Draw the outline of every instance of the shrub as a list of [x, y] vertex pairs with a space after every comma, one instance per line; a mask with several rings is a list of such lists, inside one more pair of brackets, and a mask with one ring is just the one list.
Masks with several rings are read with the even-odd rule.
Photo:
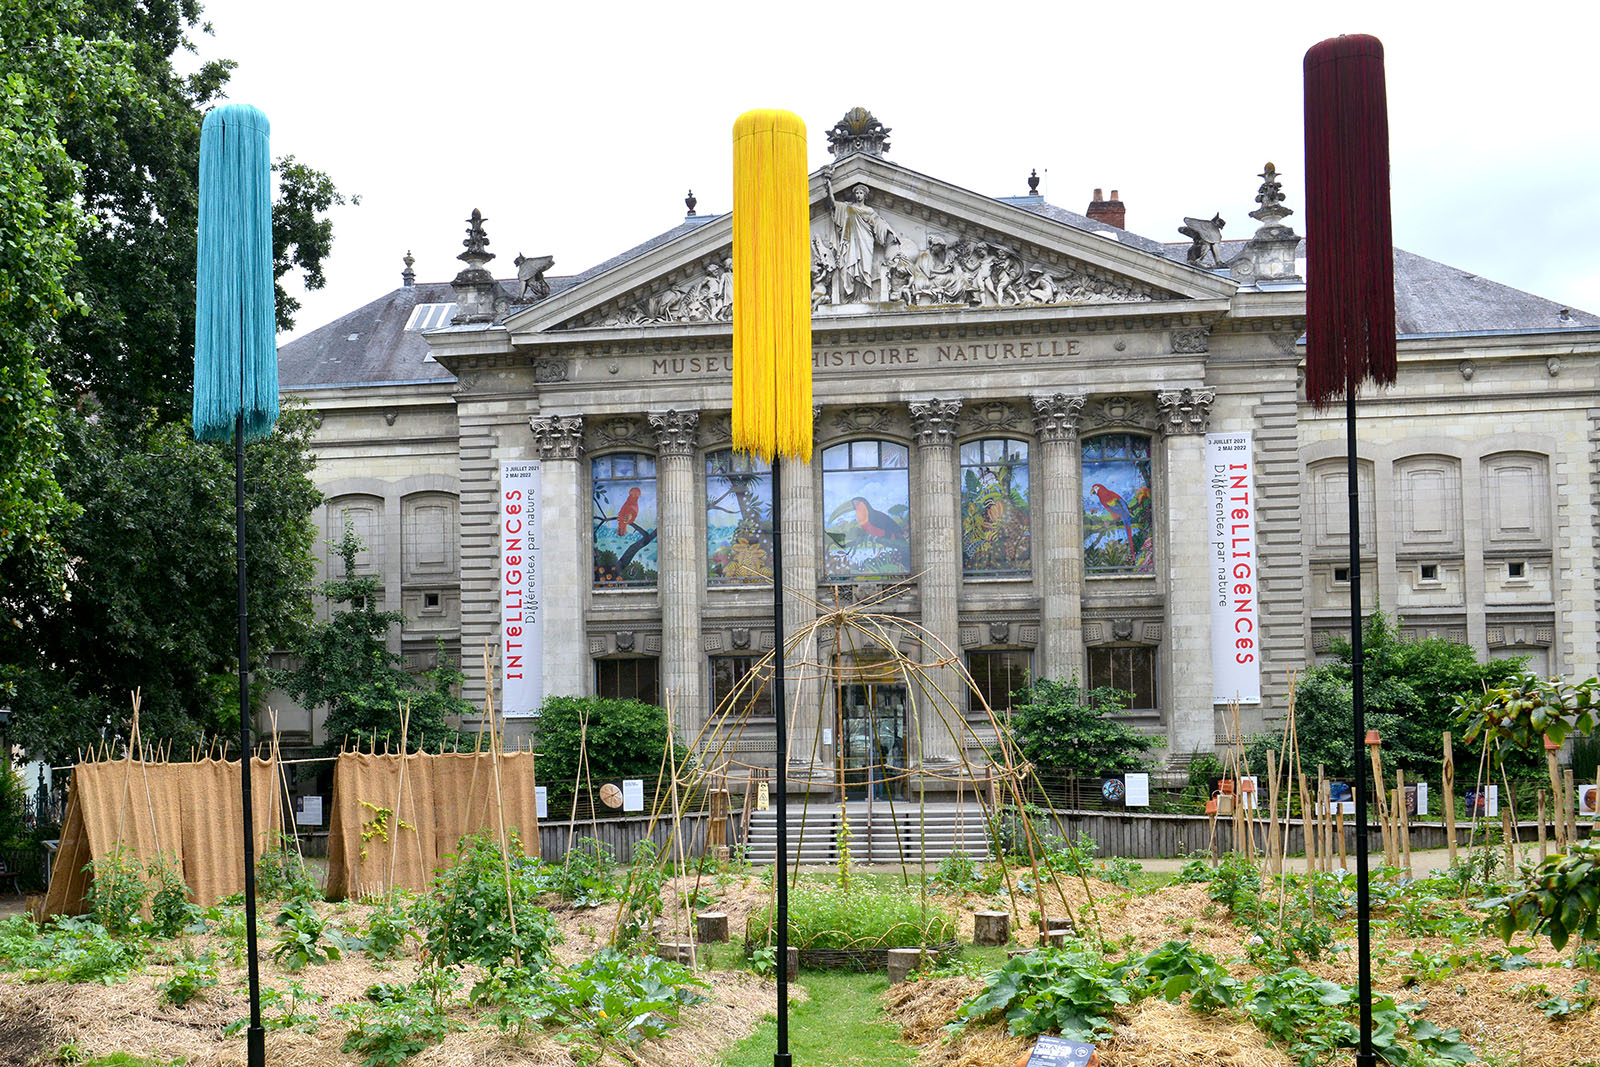
[[[512, 908], [508, 908], [505, 860], [495, 839], [485, 833], [462, 839], [462, 849], [452, 865], [435, 877], [430, 892], [418, 901], [411, 912], [414, 923], [422, 930], [426, 956], [443, 965], [472, 961], [489, 967], [520, 956], [521, 964], [536, 970], [545, 963], [549, 946], [560, 939], [547, 911], [534, 902], [545, 887], [538, 864], [524, 860], [517, 835], [510, 833], [510, 879]], [[515, 934], [510, 919], [515, 915]]]
[[154, 886], [150, 904], [151, 930], [155, 935], [165, 938], [175, 938], [191, 921], [194, 910], [188, 901], [189, 889], [176, 862], [170, 857], [163, 855], [149, 861], [146, 868]]
[[275, 924], [284, 930], [271, 956], [292, 973], [300, 971], [308, 964], [322, 963], [340, 959], [341, 948], [325, 937], [326, 924], [318, 915], [312, 902], [303, 898], [297, 898], [288, 902], [275, 920]]
[[[859, 886], [848, 892], [821, 887], [799, 886], [789, 897], [788, 944], [801, 949], [854, 949], [912, 947], [942, 943], [955, 938], [955, 925], [952, 915], [931, 906], [925, 912], [916, 896], [902, 891], [872, 889]], [[747, 932], [750, 940], [759, 944], [770, 943], [774, 937], [775, 909], [770, 906], [751, 915]]]
[[322, 899], [322, 892], [310, 869], [293, 845], [293, 839], [285, 835], [279, 847], [264, 851], [256, 862], [256, 893], [258, 900], [285, 900], [295, 897]]
[[[652, 781], [657, 777], [668, 729], [667, 715], [663, 708], [633, 700], [553, 696], [542, 703], [537, 726], [537, 756], [542, 780], [547, 786], [550, 804], [570, 803], [579, 767], [580, 737], [587, 750], [587, 775], [597, 786], [603, 779], [638, 778]], [[675, 738], [674, 745], [680, 767], [692, 761], [688, 748]], [[587, 796], [587, 781], [579, 792]]]
[[403, 952], [406, 938], [418, 936], [411, 925], [404, 906], [396, 899], [392, 898], [382, 902], [370, 915], [363, 945], [364, 950], [371, 959], [381, 961], [394, 958]]
[[453, 979], [446, 974], [435, 972], [408, 986], [381, 983], [368, 988], [366, 994], [369, 1004], [342, 1005], [334, 1010], [334, 1016], [351, 1024], [342, 1044], [342, 1051], [361, 1054], [362, 1067], [384, 1067], [401, 1063], [442, 1039], [454, 1026], [445, 1013], [445, 1004]]
[[935, 874], [931, 876], [930, 881], [935, 884], [954, 891], [962, 891], [972, 886], [978, 879], [977, 869], [972, 860], [965, 852], [956, 851], [941, 860]]
[[1011, 726], [1025, 757], [1046, 771], [1074, 775], [1092, 775], [1115, 770], [1142, 770], [1150, 764], [1149, 752], [1165, 743], [1162, 738], [1146, 735], [1109, 716], [1126, 708], [1129, 694], [1108, 688], [1084, 689], [1075, 678], [1068, 682], [1038, 679], [1024, 692], [1025, 702], [1013, 710]]

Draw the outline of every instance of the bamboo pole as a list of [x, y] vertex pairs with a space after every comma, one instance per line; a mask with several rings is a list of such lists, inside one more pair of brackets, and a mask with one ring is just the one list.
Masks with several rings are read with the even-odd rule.
[[1331, 873], [1333, 869], [1332, 848], [1332, 814], [1331, 794], [1324, 764], [1318, 764], [1318, 798], [1317, 803], [1320, 810], [1319, 817], [1319, 847], [1322, 861], [1321, 870], [1325, 873]]
[[1278, 835], [1278, 769], [1277, 754], [1269, 749], [1266, 753], [1269, 779], [1268, 785], [1269, 799], [1269, 833], [1266, 845], [1267, 858], [1274, 875], [1280, 875], [1282, 871], [1282, 857]]
[[1506, 852], [1508, 875], [1514, 876], [1517, 869], [1515, 828], [1511, 816], [1511, 808], [1509, 804], [1501, 804], [1500, 809], [1500, 814], [1504, 844]]
[[1408, 879], [1414, 878], [1409, 833], [1409, 827], [1411, 819], [1409, 806], [1407, 806], [1403, 770], [1397, 769], [1396, 774], [1397, 786], [1396, 790], [1397, 802], [1395, 812], [1397, 823], [1398, 850]]
[[[1551, 799], [1556, 802], [1554, 813], [1556, 817], [1554, 835], [1557, 853], [1565, 853], [1568, 837], [1568, 829], [1565, 805], [1559, 801], [1565, 795], [1557, 760], [1558, 746], [1553, 746], [1547, 738], [1545, 750], [1547, 769], [1551, 787]], [[1547, 852], [1544, 842], [1544, 832], [1545, 820], [1543, 799], [1541, 800], [1540, 829], [1541, 846], [1540, 847], [1541, 859], [1545, 858]]]
[[1456, 819], [1454, 772], [1452, 736], [1447, 730], [1442, 736], [1443, 746], [1442, 796], [1441, 803], [1443, 810], [1448, 852], [1449, 864], [1453, 867], [1457, 860]]

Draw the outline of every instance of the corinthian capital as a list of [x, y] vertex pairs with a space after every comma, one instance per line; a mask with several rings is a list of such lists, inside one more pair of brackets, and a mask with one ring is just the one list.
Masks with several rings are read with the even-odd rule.
[[1076, 439], [1079, 423], [1087, 396], [1080, 394], [1052, 393], [1031, 396], [1034, 431], [1042, 442], [1061, 442]]
[[648, 413], [648, 421], [657, 438], [658, 453], [663, 456], [687, 456], [693, 454], [697, 446], [697, 433], [700, 415], [698, 411], [667, 410], [663, 412]]
[[583, 417], [578, 415], [530, 416], [529, 424], [541, 461], [580, 459], [583, 452]]
[[960, 400], [931, 399], [910, 402], [909, 409], [914, 432], [920, 447], [940, 446], [947, 447], [953, 445], [957, 430], [957, 416], [963, 404]]
[[1210, 407], [1215, 397], [1215, 391], [1207, 388], [1187, 388], [1180, 390], [1158, 392], [1157, 397], [1160, 430], [1165, 434], [1172, 435], [1205, 433], [1209, 425]]

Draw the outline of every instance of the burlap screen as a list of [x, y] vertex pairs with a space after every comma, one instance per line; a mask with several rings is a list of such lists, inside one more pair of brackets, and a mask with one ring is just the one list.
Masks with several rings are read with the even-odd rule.
[[[177, 860], [196, 903], [206, 905], [243, 890], [242, 820], [238, 763], [210, 759], [192, 763], [162, 763], [127, 761], [85, 762], [74, 767], [67, 813], [49, 887], [42, 908], [43, 915], [78, 914], [85, 910], [84, 896], [92, 876], [84, 869], [93, 861], [112, 853], [119, 844], [143, 862], [163, 853]], [[252, 759], [252, 804], [257, 854], [277, 844], [283, 823], [282, 800], [274, 761]]]
[[500, 756], [498, 791], [494, 761], [489, 754], [460, 753], [395, 755], [345, 752], [336, 765], [329, 830], [327, 895], [329, 899], [360, 898], [381, 893], [391, 886], [421, 892], [463, 836], [480, 830], [498, 834], [502, 809], [506, 832], [517, 831], [525, 855], [539, 856], [533, 756], [529, 753], [507, 753]]

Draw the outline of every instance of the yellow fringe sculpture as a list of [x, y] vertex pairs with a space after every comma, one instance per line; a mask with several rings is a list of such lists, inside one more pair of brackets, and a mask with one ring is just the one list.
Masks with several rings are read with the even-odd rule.
[[732, 432], [734, 449], [771, 461], [778, 456], [809, 462], [812, 454], [812, 429], [810, 208], [805, 125], [797, 115], [783, 110], [761, 109], [743, 113], [734, 124], [733, 287], [733, 381]]

